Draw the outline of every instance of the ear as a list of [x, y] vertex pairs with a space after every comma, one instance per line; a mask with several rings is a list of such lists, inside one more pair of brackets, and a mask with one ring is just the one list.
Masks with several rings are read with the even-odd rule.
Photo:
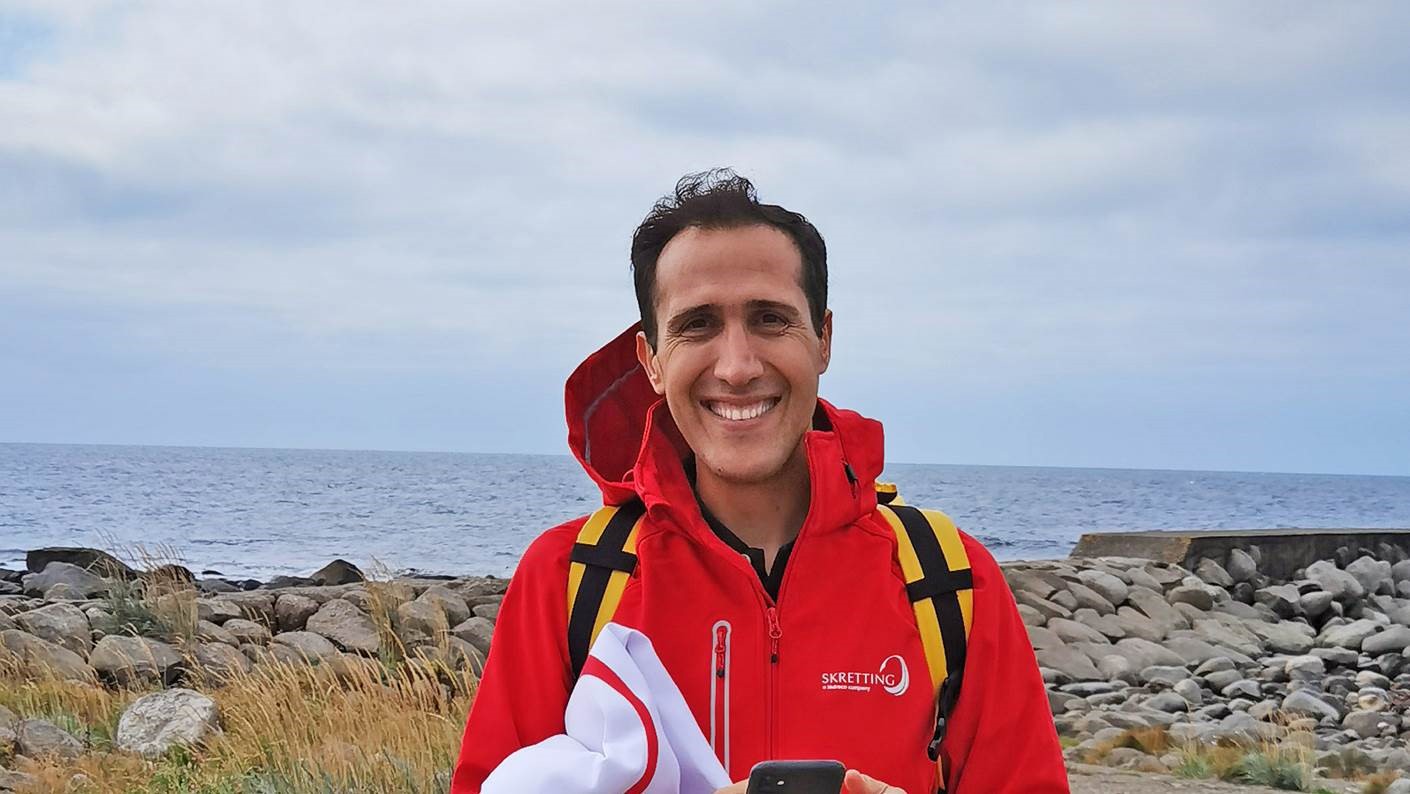
[[643, 332], [639, 331], [636, 335], [636, 354], [639, 362], [646, 374], [655, 392], [659, 395], [664, 395], [665, 389], [659, 366], [656, 361], [655, 353]]
[[831, 310], [825, 310], [824, 318], [820, 335], [820, 347], [821, 367], [818, 374], [825, 373], [830, 362], [833, 320], [833, 315]]

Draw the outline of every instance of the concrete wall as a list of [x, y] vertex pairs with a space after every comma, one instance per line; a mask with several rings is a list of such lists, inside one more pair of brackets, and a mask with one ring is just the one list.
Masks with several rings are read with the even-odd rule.
[[1084, 534], [1071, 553], [1071, 557], [1117, 556], [1153, 559], [1182, 565], [1192, 569], [1200, 558], [1207, 557], [1223, 565], [1231, 548], [1258, 549], [1259, 570], [1276, 579], [1291, 579], [1294, 571], [1320, 559], [1336, 559], [1338, 548], [1346, 547], [1352, 559], [1366, 553], [1393, 562], [1410, 557], [1410, 529], [1297, 529], [1123, 532]]

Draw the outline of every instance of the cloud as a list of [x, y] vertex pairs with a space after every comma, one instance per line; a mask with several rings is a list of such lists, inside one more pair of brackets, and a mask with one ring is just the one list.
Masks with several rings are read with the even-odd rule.
[[8, 295], [114, 312], [126, 343], [157, 354], [294, 367], [316, 357], [370, 370], [433, 372], [458, 359], [559, 371], [633, 317], [625, 250], [634, 223], [682, 172], [726, 163], [757, 179], [763, 197], [803, 210], [827, 236], [832, 256], [844, 379], [880, 378], [903, 363], [953, 371], [967, 385], [1022, 388], [1059, 379], [1337, 371], [1347, 376], [1410, 379], [1410, 359], [1385, 352], [1410, 347], [1410, 270], [1402, 265], [1410, 212], [1410, 97], [1403, 80], [1410, 54], [1398, 41], [1410, 11], [1394, 2], [1319, 9], [1270, 3], [901, 5], [823, 13], [814, 4], [422, 3], [394, 10], [335, 2], [172, 4], [33, 3], [0, 16], [0, 100], [0, 276]]

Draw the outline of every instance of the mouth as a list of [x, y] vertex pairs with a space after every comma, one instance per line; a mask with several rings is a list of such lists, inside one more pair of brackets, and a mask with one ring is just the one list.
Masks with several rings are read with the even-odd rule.
[[780, 403], [780, 398], [772, 397], [745, 404], [706, 400], [701, 403], [710, 413], [724, 420], [732, 422], [743, 422], [759, 418], [774, 409]]

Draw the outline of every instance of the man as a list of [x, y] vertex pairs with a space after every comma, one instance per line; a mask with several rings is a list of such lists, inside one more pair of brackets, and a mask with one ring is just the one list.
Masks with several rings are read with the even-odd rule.
[[[928, 752], [937, 734], [936, 693], [923, 684], [928, 656], [898, 557], [899, 537], [879, 510], [875, 481], [883, 467], [881, 425], [817, 398], [819, 378], [830, 364], [832, 332], [824, 240], [802, 215], [757, 202], [752, 184], [726, 170], [682, 178], [673, 196], [660, 200], [633, 236], [632, 259], [641, 322], [585, 360], [566, 384], [570, 446], [611, 505], [644, 506], [630, 571], [611, 620], [646, 634], [732, 780], [743, 780], [758, 760], [800, 758], [838, 759], [848, 767], [848, 792], [930, 794], [941, 787], [952, 794], [1067, 791], [1066, 775], [1043, 684], [1023, 625], [998, 566], [978, 542], [959, 534], [972, 576], [972, 620], [957, 703], [945, 710], [937, 763]], [[493, 647], [468, 724], [453, 783], [453, 794], [477, 793], [484, 778], [510, 753], [564, 731], [564, 709], [575, 679], [566, 600], [587, 517], [548, 530], [526, 551], [503, 603]]]

